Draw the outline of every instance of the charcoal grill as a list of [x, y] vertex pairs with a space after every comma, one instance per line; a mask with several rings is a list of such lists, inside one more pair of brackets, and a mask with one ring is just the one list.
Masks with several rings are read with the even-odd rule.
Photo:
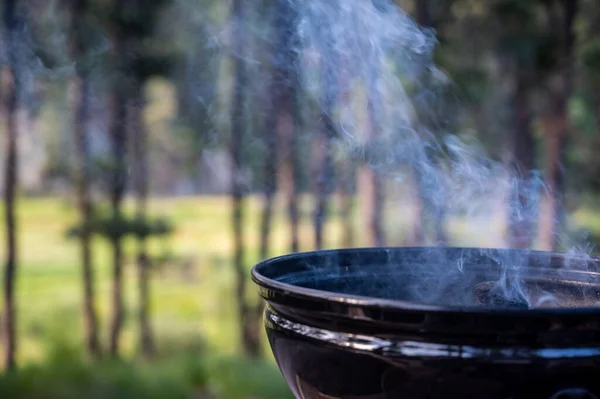
[[296, 398], [382, 399], [387, 398], [434, 399], [450, 398], [539, 399], [600, 398], [600, 261], [593, 257], [534, 251], [470, 248], [370, 248], [323, 251], [289, 255], [264, 261], [253, 268], [252, 276], [267, 304], [264, 315], [266, 332], [277, 363]]

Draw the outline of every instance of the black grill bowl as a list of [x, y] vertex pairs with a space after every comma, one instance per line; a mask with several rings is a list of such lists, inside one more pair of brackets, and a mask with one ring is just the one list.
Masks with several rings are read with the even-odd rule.
[[[267, 304], [264, 315], [265, 328], [275, 359], [296, 398], [382, 399], [387, 398], [435, 399], [462, 398], [495, 399], [600, 398], [600, 261], [595, 258], [545, 252], [470, 248], [372, 248], [325, 251], [290, 255], [267, 260], [253, 267], [252, 276]], [[556, 299], [549, 306], [490, 306], [479, 301], [474, 287], [481, 283], [506, 280], [507, 275], [521, 286], [521, 291], [532, 303], [545, 295]]]

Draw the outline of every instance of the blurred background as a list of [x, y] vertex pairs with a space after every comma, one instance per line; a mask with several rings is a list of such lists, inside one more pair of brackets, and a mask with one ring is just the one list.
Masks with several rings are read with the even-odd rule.
[[[291, 398], [271, 355], [261, 327], [262, 305], [249, 278], [250, 268], [261, 259], [286, 253], [328, 248], [380, 245], [464, 245], [567, 250], [572, 243], [562, 237], [585, 237], [586, 251], [592, 253], [600, 233], [598, 194], [600, 183], [600, 5], [596, 0], [399, 0], [395, 3], [437, 38], [432, 60], [447, 77], [439, 88], [434, 78], [424, 91], [407, 89], [416, 114], [437, 116], [419, 118], [423, 129], [452, 136], [486, 151], [492, 159], [525, 176], [538, 176], [544, 185], [537, 187], [536, 218], [519, 218], [507, 204], [528, 206], [532, 188], [512, 187], [498, 202], [497, 212], [486, 222], [496, 234], [476, 235], [461, 214], [446, 214], [428, 203], [419, 174], [392, 184], [343, 143], [330, 116], [343, 103], [359, 101], [370, 88], [350, 84], [333, 69], [322, 73], [340, 82], [337, 91], [325, 94], [327, 110], [307, 97], [300, 82], [315, 79], [302, 70], [300, 59], [315, 56], [294, 51], [294, 9], [287, 0], [2, 0], [0, 189], [3, 194], [0, 237], [3, 274], [0, 398]], [[377, 141], [373, 105], [356, 108], [354, 129], [371, 131], [364, 140]], [[372, 2], [384, 12], [387, 0]], [[438, 99], [421, 101], [423, 95]]]

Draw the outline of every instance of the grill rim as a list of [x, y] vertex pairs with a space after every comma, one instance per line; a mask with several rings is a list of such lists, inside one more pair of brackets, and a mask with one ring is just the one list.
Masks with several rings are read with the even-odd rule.
[[[393, 310], [409, 312], [472, 314], [495, 314], [501, 316], [526, 316], [541, 317], [557, 315], [600, 315], [600, 307], [564, 308], [534, 308], [530, 309], [512, 308], [493, 308], [469, 306], [444, 306], [401, 300], [377, 298], [359, 295], [338, 293], [298, 286], [273, 279], [264, 275], [263, 270], [276, 264], [288, 263], [293, 260], [299, 260], [314, 256], [329, 256], [359, 252], [363, 253], [370, 252], [391, 251], [395, 252], [416, 251], [422, 252], [434, 248], [440, 251], [440, 247], [362, 247], [364, 248], [337, 249], [303, 252], [279, 256], [261, 261], [252, 268], [251, 275], [253, 282], [259, 286], [259, 292], [262, 298], [268, 301], [287, 305], [291, 304], [286, 298], [304, 301], [336, 304], [362, 308], [378, 308], [384, 310]], [[567, 257], [567, 253], [546, 251], [465, 247], [444, 247], [445, 251], [457, 251], [478, 252], [495, 251], [525, 254], [535, 259], [550, 257], [550, 262], [555, 262], [563, 260]], [[600, 271], [600, 256], [591, 256], [589, 262], [595, 264]], [[600, 275], [598, 272], [576, 271], [579, 273]]]

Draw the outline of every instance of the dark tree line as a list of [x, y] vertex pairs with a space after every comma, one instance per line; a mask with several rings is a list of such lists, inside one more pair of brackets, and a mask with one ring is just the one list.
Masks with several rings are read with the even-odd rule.
[[77, 61], [77, 70], [74, 78], [75, 92], [75, 98], [73, 132], [76, 151], [75, 172], [74, 177], [80, 222], [82, 227], [80, 236], [83, 295], [83, 310], [85, 323], [86, 345], [88, 352], [95, 358], [100, 357], [100, 345], [98, 333], [98, 316], [95, 304], [94, 273], [92, 265], [91, 232], [89, 227], [91, 219], [92, 207], [90, 192], [90, 154], [87, 124], [90, 118], [90, 93], [89, 68], [85, 65], [86, 41], [86, 26], [85, 19], [87, 4], [87, 0], [73, 0], [71, 6], [70, 14], [71, 26], [71, 57]]
[[[170, 39], [159, 35], [158, 25], [174, 2], [165, 0], [65, 0], [62, 12], [67, 14], [68, 57], [75, 69], [68, 77], [74, 92], [71, 125], [74, 156], [71, 172], [79, 219], [75, 230], [80, 246], [83, 319], [86, 349], [92, 357], [119, 356], [124, 319], [124, 240], [132, 237], [136, 241], [138, 349], [147, 358], [157, 351], [150, 318], [152, 258], [147, 240], [170, 229], [148, 215], [153, 143], [144, 119], [145, 85], [155, 75], [177, 80], [180, 120], [188, 129], [189, 152], [184, 157], [195, 171], [203, 149], [210, 144], [225, 147], [231, 161], [232, 226], [234, 251], [232, 263], [242, 346], [248, 355], [259, 356], [261, 304], [248, 291], [249, 252], [245, 235], [247, 195], [258, 192], [262, 199], [258, 255], [262, 260], [272, 255], [273, 224], [279, 200], [285, 205], [286, 244], [290, 252], [301, 251], [300, 225], [303, 220], [301, 194], [310, 194], [314, 249], [322, 249], [332, 244], [326, 227], [338, 198], [343, 233], [338, 246], [351, 247], [360, 239], [371, 246], [391, 245], [384, 209], [388, 184], [381, 172], [354, 158], [339, 142], [339, 133], [332, 117], [351, 96], [349, 78], [337, 64], [351, 63], [325, 38], [320, 52], [318, 107], [305, 99], [300, 41], [298, 4], [290, 0], [251, 2], [232, 0], [230, 9], [232, 65], [228, 110], [229, 132], [216, 139], [210, 133], [221, 128], [210, 119], [218, 91], [215, 67], [219, 52], [194, 43], [183, 56]], [[421, 25], [435, 30], [439, 43], [432, 58], [464, 92], [464, 111], [447, 118], [445, 130], [456, 131], [476, 126], [482, 141], [497, 153], [505, 151], [511, 171], [520, 178], [507, 197], [507, 245], [522, 248], [536, 246], [536, 237], [545, 249], [561, 249], [561, 234], [566, 227], [564, 202], [573, 148], [594, 147], [581, 180], [597, 184], [599, 167], [600, 49], [596, 20], [600, 9], [592, 0], [492, 0], [488, 2], [419, 0], [396, 1]], [[20, 13], [25, 1], [3, 1], [4, 58], [2, 88], [4, 119], [4, 223], [6, 231], [3, 326], [7, 369], [14, 368], [17, 349], [15, 287], [18, 275], [16, 201], [18, 189], [18, 148], [17, 111], [24, 105], [21, 77], [24, 68], [18, 47], [21, 22], [36, 25], [35, 14]], [[411, 174], [417, 198], [418, 221], [407, 234], [411, 245], [452, 244], [445, 205], [429, 201], [423, 176], [416, 169]], [[108, 342], [101, 342], [101, 324], [96, 302], [93, 245], [95, 236], [109, 241], [112, 253], [112, 287]], [[376, 148], [382, 140], [383, 98], [378, 91], [383, 65], [377, 65], [366, 78], [364, 146]], [[103, 103], [110, 149], [103, 164], [91, 154], [93, 101]], [[587, 111], [597, 119], [590, 139], [576, 138], [576, 124], [568, 110], [571, 100], [585, 97]], [[439, 117], [428, 104], [415, 103], [416, 131], [434, 134], [441, 129]], [[209, 105], [197, 103], [189, 78], [192, 74], [206, 86]], [[422, 90], [439, 95], [430, 69], [419, 77]], [[245, 90], [254, 83], [250, 68], [258, 68], [264, 80], [259, 94]], [[135, 198], [135, 216], [128, 219], [123, 202], [129, 193]], [[261, 150], [249, 155], [248, 135], [261, 142]], [[101, 39], [107, 39], [108, 49], [101, 57], [92, 55]], [[432, 156], [428, 161], [436, 168], [444, 168], [445, 158]], [[256, 182], [247, 183], [247, 170], [256, 171]], [[268, 38], [262, 41], [253, 34], [260, 27]], [[211, 32], [208, 26], [201, 37], [209, 41]], [[92, 196], [93, 188], [100, 188], [104, 196]], [[330, 0], [333, 10], [344, 0]], [[206, 1], [206, 15], [216, 5]], [[257, 57], [259, 68], [245, 61]], [[361, 221], [355, 232], [355, 212]], [[535, 209], [523, 218], [523, 209]], [[541, 179], [532, 173], [542, 168]], [[486, 136], [486, 128], [497, 133]]]
[[[149, 220], [147, 216], [148, 176], [147, 156], [148, 146], [143, 115], [145, 82], [152, 76], [163, 75], [169, 70], [169, 58], [174, 57], [152, 43], [160, 13], [167, 1], [140, 2], [126, 1], [66, 0], [60, 4], [60, 11], [68, 16], [65, 31], [68, 37], [67, 52], [75, 70], [69, 78], [74, 95], [72, 123], [72, 140], [74, 144], [73, 183], [79, 217], [78, 225], [70, 231], [79, 238], [81, 248], [82, 304], [86, 349], [93, 358], [99, 358], [103, 353], [99, 329], [99, 317], [96, 307], [94, 269], [92, 263], [92, 239], [95, 234], [107, 238], [113, 249], [113, 277], [112, 312], [107, 350], [111, 356], [118, 356], [123, 319], [123, 239], [128, 236], [136, 236], [138, 243], [138, 275], [140, 350], [147, 358], [154, 353], [154, 345], [150, 320], [150, 261], [146, 243], [148, 236], [167, 234], [171, 227], [159, 220]], [[23, 100], [22, 74], [32, 72], [26, 57], [30, 51], [50, 68], [61, 63], [59, 52], [45, 49], [41, 43], [38, 48], [27, 48], [32, 44], [23, 39], [22, 33], [36, 24], [42, 24], [43, 13], [16, 0], [3, 2], [3, 25], [5, 52], [2, 92], [6, 124], [5, 128], [4, 203], [7, 244], [4, 280], [4, 314], [2, 322], [5, 345], [5, 363], [7, 370], [15, 369], [17, 349], [15, 287], [17, 272], [17, 241], [16, 196], [18, 188], [18, 131], [17, 114], [21, 107], [32, 107]], [[99, 179], [97, 160], [91, 159], [90, 134], [92, 87], [94, 81], [102, 80], [102, 97], [106, 99], [112, 159], [108, 168], [107, 191], [111, 212], [107, 217], [100, 210], [102, 204], [92, 201], [91, 185]], [[136, 197], [136, 214], [134, 220], [128, 220], [124, 215], [122, 207], [126, 189], [128, 163], [131, 159]], [[110, 38], [109, 54], [102, 62], [92, 56], [100, 36]], [[57, 13], [52, 16], [58, 19], [62, 16]]]
[[243, 153], [242, 149], [244, 138], [247, 105], [246, 101], [247, 72], [243, 59], [247, 45], [246, 40], [247, 31], [245, 11], [247, 7], [243, 0], [234, 0], [231, 12], [234, 23], [232, 29], [232, 50], [237, 56], [234, 60], [234, 83], [232, 95], [231, 114], [231, 156], [233, 167], [231, 192], [233, 203], [234, 260], [234, 265], [236, 285], [235, 296], [241, 299], [237, 300], [239, 318], [242, 334], [242, 341], [245, 352], [253, 356], [257, 356], [259, 352], [259, 338], [256, 326], [257, 319], [246, 299], [246, 286], [245, 247], [243, 230], [244, 226], [245, 189], [243, 179]]
[[[68, 56], [75, 67], [70, 79], [74, 94], [72, 125], [72, 134], [74, 146], [73, 183], [79, 217], [78, 224], [70, 232], [79, 238], [81, 248], [82, 304], [86, 349], [94, 359], [102, 356], [104, 347], [111, 356], [119, 356], [121, 335], [124, 316], [123, 294], [124, 238], [131, 235], [137, 239], [138, 290], [139, 300], [138, 316], [140, 335], [140, 352], [148, 358], [155, 352], [150, 319], [150, 259], [147, 248], [147, 237], [168, 233], [169, 225], [156, 220], [150, 220], [147, 215], [148, 183], [148, 143], [143, 115], [144, 101], [144, 84], [150, 77], [165, 74], [169, 68], [168, 57], [173, 57], [151, 43], [161, 10], [167, 2], [158, 0], [152, 2], [120, 1], [71, 0], [61, 3], [62, 9], [67, 15]], [[3, 10], [6, 51], [5, 76], [3, 90], [6, 117], [5, 216], [7, 235], [7, 258], [4, 277], [5, 309], [3, 323], [6, 346], [6, 368], [15, 368], [16, 340], [16, 307], [14, 298], [17, 264], [15, 205], [17, 182], [17, 114], [19, 107], [26, 105], [20, 100], [22, 90], [18, 71], [26, 71], [30, 66], [17, 64], [25, 58], [18, 52], [28, 51], [17, 36], [18, 16], [23, 15], [25, 24], [34, 24], [39, 16], [16, 1], [5, 1]], [[106, 99], [111, 157], [106, 176], [106, 189], [110, 210], [108, 214], [101, 211], [103, 204], [92, 200], [91, 189], [93, 182], [105, 176], [98, 176], [98, 163], [91, 157], [90, 136], [92, 85], [94, 81], [102, 80], [102, 98]], [[94, 270], [92, 262], [92, 238], [96, 235], [107, 238], [112, 248], [113, 274], [112, 309], [107, 346], [101, 345], [99, 316], [96, 307]], [[136, 199], [136, 211], [133, 221], [124, 216], [123, 203], [127, 188], [129, 162], [132, 162], [133, 188]], [[92, 55], [98, 37], [110, 37], [109, 55], [100, 63]], [[56, 55], [49, 51], [39, 57]]]
[[5, 211], [6, 246], [6, 260], [4, 274], [4, 337], [6, 341], [5, 346], [5, 367], [9, 370], [15, 369], [16, 363], [15, 358], [17, 349], [16, 326], [15, 282], [17, 269], [17, 228], [16, 213], [17, 167], [18, 163], [17, 154], [17, 114], [19, 105], [20, 83], [17, 47], [17, 19], [16, 0], [5, 0], [3, 9], [4, 37], [6, 45], [7, 63], [3, 76], [5, 83], [3, 90], [6, 122], [5, 157], [4, 173], [5, 177], [4, 201]]
[[566, 161], [565, 157], [570, 127], [568, 111], [568, 104], [573, 88], [575, 31], [574, 21], [579, 7], [579, 0], [556, 0], [546, 2], [544, 8], [547, 29], [552, 32], [550, 40], [554, 45], [550, 53], [554, 59], [546, 77], [546, 88], [548, 95], [543, 114], [543, 126], [546, 137], [546, 186], [549, 192], [549, 209], [546, 218], [553, 225], [542, 233], [542, 241], [548, 248], [557, 249], [559, 242], [559, 234], [564, 225], [564, 210], [562, 206], [565, 188], [564, 166]]
[[[569, 120], [568, 107], [574, 88], [574, 76], [578, 62], [575, 27], [577, 19], [586, 20], [589, 16], [577, 13], [583, 2], [566, 0], [546, 0], [523, 2], [516, 0], [498, 0], [482, 3], [477, 8], [464, 1], [439, 2], [431, 0], [414, 2], [413, 12], [420, 25], [435, 27], [440, 43], [436, 52], [436, 61], [456, 82], [459, 87], [465, 87], [464, 100], [467, 104], [466, 109], [477, 123], [484, 118], [488, 119], [487, 125], [480, 125], [478, 130], [484, 140], [488, 140], [492, 151], [498, 153], [503, 146], [508, 154], [508, 165], [515, 178], [508, 197], [507, 244], [512, 247], [527, 248], [536, 245], [536, 236], [542, 248], [559, 249], [565, 227], [564, 212], [565, 172], [568, 167], [567, 153], [571, 147], [569, 141], [573, 126]], [[496, 113], [500, 118], [485, 114], [479, 105], [472, 105], [471, 100], [484, 104], [491, 101], [493, 90], [481, 88], [495, 84], [501, 93], [501, 101]], [[494, 140], [489, 139], [485, 131], [493, 129], [491, 122], [501, 127]], [[497, 72], [486, 69], [485, 63], [489, 59], [495, 63]], [[593, 36], [581, 36], [579, 43], [594, 41]], [[535, 170], [543, 170], [543, 176], [535, 175]]]
[[[434, 61], [456, 81], [458, 86], [465, 85], [466, 118], [486, 130], [492, 122], [503, 131], [494, 139], [502, 144], [492, 150], [504, 150], [508, 157], [507, 165], [515, 178], [507, 199], [506, 245], [516, 248], [530, 248], [536, 245], [553, 250], [560, 249], [560, 237], [565, 226], [564, 211], [565, 173], [572, 125], [569, 120], [568, 104], [574, 92], [574, 76], [577, 59], [575, 24], [581, 7], [580, 1], [556, 0], [523, 2], [515, 0], [494, 0], [470, 9], [470, 2], [457, 0], [445, 2], [425, 0], [412, 2], [398, 1], [407, 8], [421, 26], [434, 29], [440, 43], [434, 54]], [[374, 168], [358, 165], [358, 173], [354, 175], [348, 163], [336, 166], [333, 159], [336, 132], [328, 117], [343, 98], [344, 76], [329, 68], [337, 56], [331, 48], [320, 48], [320, 55], [329, 59], [322, 65], [322, 107], [317, 110], [319, 125], [312, 144], [315, 173], [313, 177], [313, 207], [314, 249], [324, 248], [330, 197], [337, 189], [341, 193], [343, 222], [349, 222], [354, 194], [360, 195], [361, 234], [370, 245], [386, 245], [384, 205], [386, 188], [383, 177]], [[294, 10], [288, 6], [294, 2], [277, 2], [273, 26], [273, 51], [279, 56], [274, 64], [270, 88], [273, 111], [266, 123], [267, 162], [263, 221], [261, 231], [261, 258], [267, 258], [274, 193], [283, 193], [288, 209], [292, 253], [298, 250], [297, 172], [297, 137], [303, 126], [299, 111], [298, 68], [282, 68], [281, 65], [298, 65], [295, 54], [287, 52], [298, 47], [294, 41]], [[453, 244], [446, 228], [447, 211], [443, 203], [432, 201], [425, 191], [423, 177], [415, 170], [415, 189], [419, 194], [419, 217], [412, 233], [412, 244]], [[457, 130], [461, 121], [458, 116], [436, 115], [430, 104], [416, 105], [419, 129], [432, 134], [444, 129]], [[366, 142], [376, 144], [380, 133], [379, 98], [375, 89], [379, 75], [375, 70], [369, 80], [368, 91]], [[482, 104], [487, 101], [483, 96], [495, 98], [486, 87], [494, 84], [494, 79], [499, 79], [501, 108], [506, 109], [502, 121], [485, 114]], [[427, 69], [420, 78], [423, 89], [442, 97]], [[353, 246], [352, 229], [345, 223], [343, 246]], [[443, 168], [445, 160], [430, 154], [429, 162], [436, 168]], [[468, 38], [473, 41], [459, 49], [460, 41], [475, 31], [481, 32], [480, 37]], [[497, 65], [497, 72], [486, 69], [489, 58]], [[488, 116], [488, 125], [480, 123]], [[243, 166], [236, 162], [237, 171]], [[535, 170], [543, 170], [540, 177]]]

